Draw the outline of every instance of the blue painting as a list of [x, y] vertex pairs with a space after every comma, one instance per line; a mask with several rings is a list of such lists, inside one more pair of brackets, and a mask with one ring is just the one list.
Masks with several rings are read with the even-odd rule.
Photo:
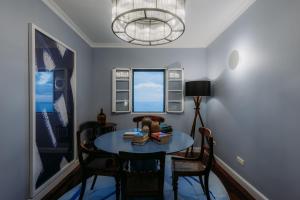
[[138, 70], [134, 71], [134, 81], [133, 79], [134, 87], [133, 85], [134, 90], [133, 93], [134, 93], [133, 97], [134, 102], [133, 107], [134, 112], [164, 112], [164, 90], [164, 79], [165, 75], [163, 70]]
[[74, 103], [75, 95], [75, 52], [64, 44], [58, 41], [34, 25], [32, 25], [31, 30], [32, 50], [33, 54], [31, 58], [31, 77], [32, 81], [31, 90], [32, 97], [31, 108], [31, 131], [32, 137], [31, 146], [31, 195], [32, 197], [48, 185], [51, 181], [55, 180], [55, 176], [63, 171], [75, 158], [74, 150], [75, 138], [75, 107]]

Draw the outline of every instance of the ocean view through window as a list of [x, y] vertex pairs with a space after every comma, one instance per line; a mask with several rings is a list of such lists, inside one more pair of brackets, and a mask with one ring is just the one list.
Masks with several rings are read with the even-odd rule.
[[161, 69], [134, 69], [133, 72], [133, 112], [147, 113], [151, 112], [156, 113], [165, 112], [165, 70]]

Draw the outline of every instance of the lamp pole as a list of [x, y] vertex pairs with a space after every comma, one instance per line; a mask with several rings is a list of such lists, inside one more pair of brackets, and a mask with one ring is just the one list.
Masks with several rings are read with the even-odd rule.
[[[194, 96], [193, 98], [195, 106], [195, 113], [192, 127], [191, 132], [191, 136], [194, 140], [195, 136], [195, 132], [196, 124], [198, 116], [199, 116], [202, 128], [203, 126], [204, 128], [204, 123], [201, 116], [200, 111], [200, 105], [202, 100], [202, 96]], [[193, 156], [193, 144], [192, 147], [187, 149], [185, 155], [185, 157], [188, 157], [190, 151], [191, 156]]]
[[[210, 81], [206, 81], [202, 80], [204, 81], [190, 81], [185, 83], [185, 96], [189, 96], [193, 97], [195, 108], [194, 107], [195, 113], [193, 123], [190, 136], [194, 139], [195, 139], [196, 123], [199, 117], [201, 124], [202, 127], [205, 127], [200, 112], [200, 106], [202, 99], [203, 96], [210, 96], [211, 94], [211, 86]], [[189, 155], [193, 156], [193, 144], [191, 147], [186, 150], [185, 156], [188, 157]]]

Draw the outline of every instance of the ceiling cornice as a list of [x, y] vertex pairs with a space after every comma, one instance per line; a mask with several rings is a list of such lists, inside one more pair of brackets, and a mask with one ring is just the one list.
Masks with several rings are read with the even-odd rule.
[[207, 47], [211, 45], [223, 32], [227, 29], [243, 14], [256, 0], [247, 0], [238, 7], [232, 14], [233, 15], [228, 16], [218, 27], [219, 27], [211, 36], [207, 41], [206, 45], [205, 46]]
[[196, 44], [192, 46], [190, 45], [181, 45], [175, 44], [165, 45], [157, 47], [148, 47], [133, 45], [124, 42], [116, 43], [98, 43], [91, 40], [79, 26], [60, 8], [53, 0], [42, 0], [42, 2], [46, 5], [59, 17], [80, 37], [91, 47], [94, 48], [206, 48], [216, 40], [228, 27], [248, 9], [256, 0], [248, 0], [241, 4], [232, 15], [228, 16], [226, 20], [225, 18], [220, 25], [217, 27], [219, 27], [215, 32], [210, 35], [212, 36], [208, 38], [206, 43], [203, 45], [198, 45]]
[[51, 10], [59, 17], [79, 36], [91, 47], [92, 47], [93, 43], [92, 41], [76, 24], [54, 1], [50, 0], [42, 0], [42, 2], [46, 4], [49, 8]]

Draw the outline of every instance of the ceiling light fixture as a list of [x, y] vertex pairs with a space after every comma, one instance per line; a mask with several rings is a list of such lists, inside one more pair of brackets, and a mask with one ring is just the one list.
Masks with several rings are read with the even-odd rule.
[[185, 32], [185, 0], [112, 0], [112, 25], [111, 27], [114, 34], [121, 39], [129, 43], [138, 45], [151, 46], [166, 44], [176, 40]]

